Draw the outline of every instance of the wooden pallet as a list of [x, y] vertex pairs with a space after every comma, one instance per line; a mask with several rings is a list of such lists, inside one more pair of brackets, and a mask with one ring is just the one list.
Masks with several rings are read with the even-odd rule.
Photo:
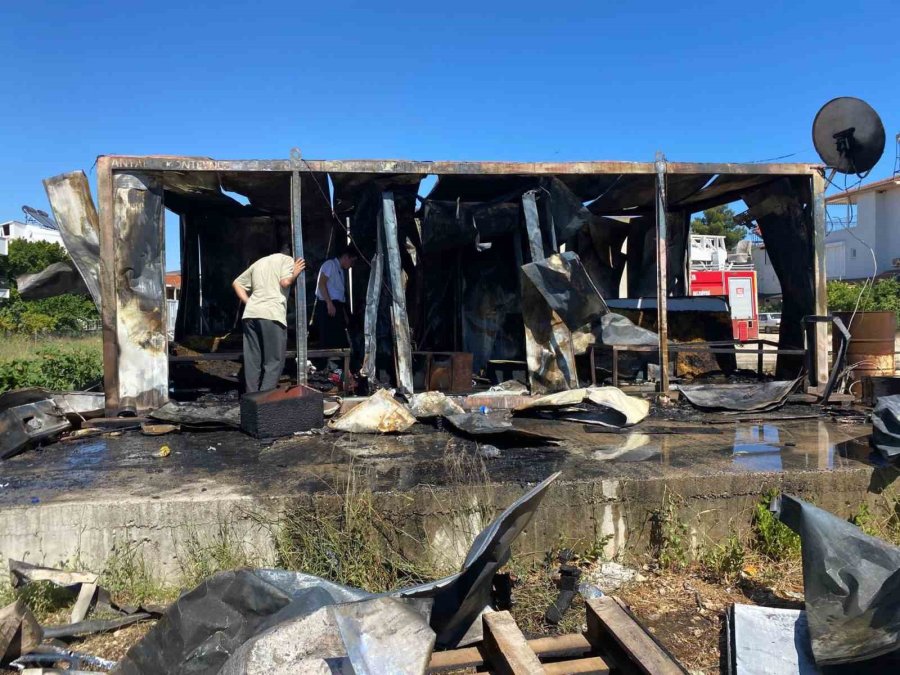
[[505, 611], [488, 613], [483, 616], [484, 639], [476, 646], [434, 653], [427, 673], [443, 673], [475, 668], [479, 672], [494, 673], [498, 675], [565, 675], [610, 674], [685, 675], [685, 671], [674, 659], [633, 617], [615, 598], [606, 596], [586, 601], [587, 629], [585, 633], [526, 640], [510, 613]]

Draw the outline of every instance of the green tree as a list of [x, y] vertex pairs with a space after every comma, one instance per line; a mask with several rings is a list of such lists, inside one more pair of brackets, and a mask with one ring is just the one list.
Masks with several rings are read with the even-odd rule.
[[699, 234], [725, 236], [726, 247], [729, 251], [733, 250], [734, 246], [745, 237], [746, 231], [745, 227], [735, 222], [733, 211], [727, 204], [704, 210], [701, 216], [693, 218], [691, 222], [691, 234]]
[[8, 256], [0, 256], [0, 280], [7, 280], [11, 289], [16, 287], [15, 280], [19, 275], [40, 272], [51, 264], [67, 260], [68, 256], [64, 248], [55, 242], [35, 241], [29, 241], [16, 239], [10, 242]]

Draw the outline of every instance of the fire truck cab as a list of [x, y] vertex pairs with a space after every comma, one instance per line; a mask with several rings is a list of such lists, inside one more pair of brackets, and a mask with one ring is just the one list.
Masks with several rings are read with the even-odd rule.
[[690, 238], [689, 277], [688, 294], [692, 296], [720, 296], [726, 299], [730, 308], [734, 338], [740, 342], [758, 338], [757, 280], [749, 249], [749, 242], [739, 242], [736, 253], [728, 254], [724, 236], [692, 234]]

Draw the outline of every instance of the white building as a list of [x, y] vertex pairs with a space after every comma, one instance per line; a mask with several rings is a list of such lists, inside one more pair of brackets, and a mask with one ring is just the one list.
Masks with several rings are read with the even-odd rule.
[[13, 240], [21, 239], [29, 241], [45, 241], [57, 243], [61, 246], [64, 246], [60, 232], [36, 223], [24, 223], [19, 221], [11, 220], [0, 223], [0, 239], [4, 240], [4, 245], [8, 247], [8, 243]]
[[[828, 216], [825, 246], [827, 279], [860, 280], [876, 275], [885, 276], [895, 273], [900, 274], [900, 177], [892, 177], [827, 197]], [[753, 249], [753, 261], [757, 271], [759, 294], [766, 296], [780, 293], [780, 286], [763, 245], [758, 242]]]
[[[8, 255], [10, 241], [19, 239], [30, 241], [46, 241], [56, 243], [64, 247], [60, 232], [36, 223], [26, 223], [19, 221], [11, 220], [0, 223], [0, 255]], [[5, 287], [5, 280], [0, 280], [0, 299], [9, 298], [9, 289]]]

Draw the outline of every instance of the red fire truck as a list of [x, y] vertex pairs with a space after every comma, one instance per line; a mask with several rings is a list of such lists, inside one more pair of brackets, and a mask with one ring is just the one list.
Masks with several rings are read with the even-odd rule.
[[757, 284], [756, 273], [748, 255], [741, 253], [729, 255], [726, 250], [724, 236], [706, 235], [691, 235], [691, 250], [688, 294], [692, 296], [718, 296], [726, 298], [730, 307], [734, 339], [742, 341], [757, 339], [759, 333], [757, 299]]

